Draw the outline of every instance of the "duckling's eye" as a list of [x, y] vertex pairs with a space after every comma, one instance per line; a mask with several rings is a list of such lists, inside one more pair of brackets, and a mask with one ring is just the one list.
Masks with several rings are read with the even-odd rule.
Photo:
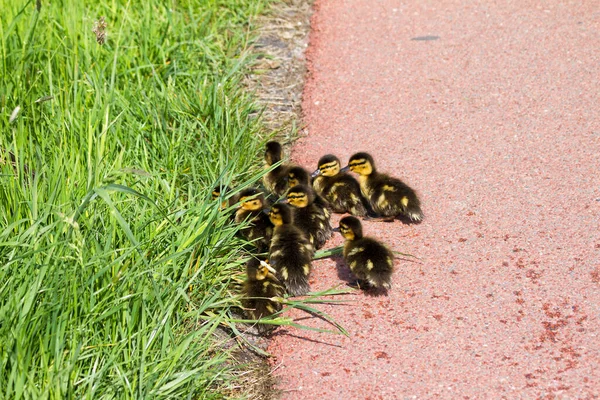
[[287, 196], [288, 200], [295, 200], [300, 199], [304, 197], [305, 196], [300, 194], [298, 195], [289, 195]]

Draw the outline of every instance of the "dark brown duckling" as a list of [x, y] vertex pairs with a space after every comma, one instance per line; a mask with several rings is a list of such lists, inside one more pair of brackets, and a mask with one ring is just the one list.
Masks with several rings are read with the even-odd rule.
[[366, 288], [371, 287], [389, 289], [391, 288], [391, 278], [393, 271], [393, 253], [384, 245], [375, 239], [363, 236], [361, 221], [352, 216], [348, 216], [341, 219], [339, 223], [339, 231], [346, 240], [343, 252], [344, 261], [349, 267], [354, 275], [358, 278], [360, 288]]
[[[285, 293], [285, 287], [275, 275], [275, 270], [266, 262], [255, 259], [251, 259], [246, 265], [247, 277], [242, 290], [242, 297], [241, 302], [245, 312], [249, 319], [258, 320], [272, 315], [282, 310], [282, 304], [278, 299], [283, 297]], [[263, 334], [272, 330], [276, 326], [258, 323], [257, 326], [259, 333]]]
[[[295, 186], [300, 185], [305, 185], [310, 187], [312, 178], [308, 171], [302, 167], [298, 166], [291, 166], [288, 172], [288, 190]], [[330, 218], [331, 212], [331, 205], [320, 195], [315, 192], [315, 196], [314, 203], [319, 207], [324, 209], [324, 212], [327, 218]]]
[[307, 170], [300, 166], [290, 166], [288, 170], [288, 176], [287, 187], [288, 189], [292, 187], [300, 184], [307, 185], [311, 185], [311, 175]]
[[389, 221], [398, 216], [402, 216], [413, 222], [421, 222], [423, 218], [423, 213], [420, 206], [420, 201], [415, 191], [399, 179], [383, 174], [377, 172], [375, 166], [372, 156], [365, 152], [361, 152], [353, 155], [350, 159], [348, 165], [344, 170], [349, 169], [359, 175], [359, 182], [362, 193], [368, 201], [373, 211], [382, 216]]
[[332, 235], [332, 227], [330, 221], [330, 214], [328, 210], [315, 202], [316, 195], [311, 187], [306, 185], [298, 185], [290, 188], [286, 196], [286, 201], [294, 207], [294, 222], [296, 226], [306, 233], [310, 241], [316, 249], [322, 248], [325, 243]]
[[[281, 164], [263, 176], [263, 184], [267, 191], [278, 198], [284, 195], [288, 187], [287, 182], [290, 165], [285, 164]], [[266, 144], [266, 148], [264, 157], [265, 163], [265, 169], [269, 169], [275, 164], [281, 161], [283, 156], [283, 150], [281, 144], [276, 141], [271, 141]]]
[[358, 216], [367, 216], [367, 202], [362, 195], [359, 183], [352, 176], [345, 172], [341, 172], [341, 165], [340, 160], [335, 156], [330, 154], [322, 157], [318, 163], [318, 169], [313, 174], [315, 177], [313, 181], [313, 187], [316, 193], [324, 198], [330, 205], [333, 211], [337, 213], [348, 213]]
[[259, 190], [255, 188], [250, 188], [242, 191], [239, 196], [240, 207], [235, 214], [235, 223], [241, 223], [247, 220], [250, 224], [239, 232], [246, 239], [252, 242], [257, 248], [259, 252], [266, 252], [269, 248], [273, 230], [273, 226], [269, 218], [263, 211], [266, 207], [263, 193]]
[[216, 199], [221, 199], [220, 206], [220, 210], [224, 210], [234, 205], [238, 202], [237, 197], [239, 196], [235, 195], [229, 196], [231, 189], [226, 185], [219, 184], [215, 186], [211, 194], [212, 201], [218, 200]]
[[310, 287], [308, 279], [311, 271], [311, 263], [314, 252], [314, 248], [306, 236], [299, 228], [294, 225], [293, 213], [291, 208], [285, 204], [277, 203], [270, 208], [269, 217], [275, 227], [273, 233], [269, 254], [269, 260], [271, 264], [277, 272], [277, 276], [284, 284], [288, 293], [292, 296], [299, 296], [304, 295], [310, 291]]

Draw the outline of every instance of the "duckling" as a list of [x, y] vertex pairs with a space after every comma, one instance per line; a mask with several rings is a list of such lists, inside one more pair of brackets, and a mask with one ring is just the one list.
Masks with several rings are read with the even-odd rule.
[[322, 248], [325, 243], [332, 235], [332, 227], [330, 223], [330, 215], [328, 210], [315, 202], [315, 195], [314, 191], [310, 186], [304, 185], [298, 185], [290, 188], [286, 196], [286, 202], [294, 207], [294, 219], [296, 226], [302, 230], [307, 236], [316, 249]]
[[[268, 263], [252, 258], [246, 265], [247, 277], [242, 290], [242, 297], [241, 302], [247, 315], [251, 319], [257, 320], [274, 314], [282, 310], [282, 304], [275, 298], [280, 298], [284, 296], [285, 292], [285, 288], [276, 276], [276, 272]], [[266, 333], [275, 327], [271, 325], [259, 324], [257, 326], [259, 333]]]
[[260, 252], [266, 252], [269, 247], [273, 231], [273, 226], [269, 218], [263, 211], [265, 207], [265, 201], [263, 193], [259, 190], [255, 188], [250, 188], [242, 191], [239, 196], [240, 207], [235, 214], [235, 222], [239, 224], [246, 220], [250, 221], [250, 225], [240, 231], [241, 235], [250, 242], [251, 240]]
[[290, 166], [288, 170], [287, 189], [300, 184], [307, 185], [311, 185], [311, 176], [307, 170], [300, 166]]
[[[263, 176], [263, 184], [267, 191], [279, 197], [283, 196], [287, 189], [288, 169], [289, 171], [290, 166], [285, 164], [281, 164]], [[264, 157], [265, 163], [265, 169], [269, 169], [274, 164], [282, 160], [282, 147], [280, 143], [276, 141], [271, 141], [266, 144], [266, 149]]]
[[314, 248], [306, 236], [299, 228], [294, 225], [294, 219], [292, 210], [288, 205], [281, 203], [277, 203], [270, 208], [269, 217], [272, 223], [275, 227], [273, 233], [269, 254], [269, 260], [271, 264], [277, 272], [278, 278], [284, 283], [288, 293], [292, 296], [297, 296], [304, 295], [309, 292], [310, 288], [308, 280], [311, 270], [311, 262], [314, 252]]
[[373, 210], [384, 217], [386, 221], [391, 221], [397, 216], [401, 215], [413, 222], [420, 222], [423, 218], [423, 213], [420, 207], [420, 201], [413, 189], [400, 180], [377, 172], [375, 166], [372, 156], [365, 152], [361, 152], [353, 155], [350, 159], [348, 165], [342, 171], [349, 169], [359, 175], [359, 183], [363, 194], [368, 201]]
[[[288, 173], [288, 190], [297, 185], [302, 185], [311, 186], [311, 176], [307, 170], [302, 167], [298, 166], [290, 166]], [[330, 213], [331, 206], [327, 200], [326, 200], [320, 195], [315, 192], [314, 204], [323, 209], [325, 214], [327, 218], [330, 218], [331, 212]]]
[[216, 185], [211, 194], [212, 200], [216, 201], [220, 199], [219, 210], [227, 214], [228, 218], [228, 222], [233, 223], [235, 220], [236, 209], [233, 207], [238, 201], [238, 194], [233, 195], [227, 199], [227, 197], [231, 191], [229, 187], [225, 185]]
[[341, 219], [339, 223], [339, 230], [346, 241], [344, 245], [343, 254], [344, 260], [353, 273], [364, 286], [370, 287], [391, 289], [391, 277], [393, 270], [393, 253], [384, 245], [375, 239], [368, 237], [363, 237], [361, 221], [352, 216], [348, 216]]
[[219, 185], [215, 186], [211, 194], [212, 200], [214, 201], [221, 198], [221, 201], [219, 209], [222, 211], [229, 207], [230, 207], [237, 203], [237, 196], [232, 196], [227, 199], [226, 197], [231, 191], [229, 187], [225, 185]]
[[311, 174], [315, 177], [313, 181], [313, 187], [316, 193], [324, 198], [331, 206], [333, 212], [340, 213], [348, 212], [353, 215], [360, 216], [367, 216], [367, 201], [362, 196], [359, 183], [352, 176], [345, 172], [341, 172], [340, 160], [334, 155], [329, 154], [319, 158], [318, 165], [318, 169]]

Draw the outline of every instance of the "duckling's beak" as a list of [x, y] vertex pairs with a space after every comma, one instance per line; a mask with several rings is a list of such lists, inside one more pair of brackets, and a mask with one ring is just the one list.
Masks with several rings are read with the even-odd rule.
[[262, 211], [264, 214], [269, 215], [271, 210], [269, 209], [263, 209]]
[[318, 169], [314, 171], [311, 175], [312, 178], [313, 176], [313, 178], [321, 174], [321, 173], [320, 169]]
[[339, 232], [337, 233], [341, 232], [339, 227], [335, 227], [337, 228], [333, 228], [332, 231], [335, 232]]
[[344, 168], [340, 169], [340, 172], [348, 172], [350, 169], [349, 165], [345, 166]]
[[277, 202], [280, 203], [289, 204], [289, 200], [286, 198], [282, 199], [281, 199]]

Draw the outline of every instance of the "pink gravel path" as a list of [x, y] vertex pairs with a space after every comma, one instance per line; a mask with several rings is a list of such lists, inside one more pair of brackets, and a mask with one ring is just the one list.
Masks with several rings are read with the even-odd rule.
[[[394, 249], [420, 256], [422, 264], [398, 258], [390, 295], [375, 298], [361, 293], [345, 296], [352, 304], [340, 306], [319, 306], [347, 328], [351, 337], [280, 328], [270, 346], [284, 399], [509, 398], [599, 398], [600, 388], [600, 1], [468, 1], [316, 0], [308, 57], [310, 75], [305, 89], [303, 108], [309, 134], [295, 144], [293, 160], [313, 169], [319, 157], [331, 151], [345, 162], [356, 151], [372, 151], [380, 170], [402, 177], [420, 193], [426, 218], [422, 225], [366, 222], [366, 233], [380, 238]], [[313, 289], [320, 290], [345, 282], [348, 270], [338, 258], [314, 262]], [[418, 41], [410, 38], [436, 34], [440, 40]], [[320, 320], [301, 319], [306, 325], [326, 327]], [[327, 246], [342, 244], [339, 234]]]

